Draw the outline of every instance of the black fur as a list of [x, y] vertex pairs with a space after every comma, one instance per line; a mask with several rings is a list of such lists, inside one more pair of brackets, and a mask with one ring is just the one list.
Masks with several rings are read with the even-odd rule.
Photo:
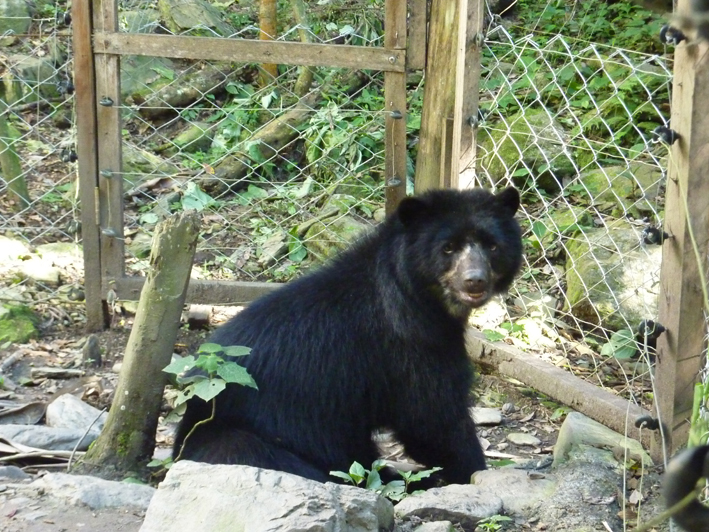
[[[256, 301], [214, 333], [211, 341], [223, 345], [251, 346], [252, 353], [242, 359], [260, 389], [230, 386], [217, 397], [216, 419], [200, 427], [187, 439], [182, 458], [213, 463], [243, 464], [286, 471], [320, 481], [332, 480], [330, 470], [347, 471], [354, 460], [368, 467], [379, 455], [370, 435], [378, 428], [391, 428], [412, 458], [429, 467], [442, 466], [441, 477], [450, 483], [468, 483], [472, 473], [485, 468], [485, 460], [467, 405], [474, 374], [465, 349], [464, 333], [470, 309], [483, 304], [495, 293], [506, 291], [521, 263], [520, 229], [513, 217], [520, 203], [517, 191], [509, 188], [495, 196], [481, 189], [462, 191], [442, 190], [403, 200], [397, 212], [367, 236], [321, 268]], [[176, 437], [175, 455], [195, 422], [208, 417], [212, 408], [200, 399], [191, 399]]]

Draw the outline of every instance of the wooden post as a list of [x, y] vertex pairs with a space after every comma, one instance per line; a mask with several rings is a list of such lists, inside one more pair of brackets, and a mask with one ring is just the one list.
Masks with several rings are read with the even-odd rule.
[[[464, 153], [466, 166], [474, 152], [472, 123], [477, 111], [477, 98], [471, 100], [473, 90], [477, 91], [478, 80], [471, 75], [476, 60], [479, 64], [479, 51], [471, 57], [468, 56], [480, 46], [483, 12], [483, 0], [433, 0], [430, 15], [423, 113], [416, 171], [415, 188], [417, 193], [449, 183], [451, 187], [458, 188], [460, 162]], [[446, 133], [446, 119], [452, 119], [451, 141], [445, 153], [452, 161], [444, 163], [439, 160]], [[450, 168], [450, 176], [441, 175], [441, 168]]]
[[[385, 144], [386, 148], [385, 159], [385, 177], [386, 213], [392, 213], [406, 194], [406, 160], [407, 156], [406, 133], [406, 72], [385, 72]], [[389, 50], [406, 50], [406, 31], [407, 17], [406, 0], [387, 0], [385, 15], [385, 48]]]
[[[96, 134], [98, 149], [99, 219], [101, 247], [101, 273], [104, 284], [102, 289], [105, 294], [108, 289], [107, 282], [124, 276], [125, 270], [123, 216], [123, 180], [121, 151], [122, 142], [120, 109], [121, 105], [120, 84], [120, 55], [96, 54], [95, 59], [96, 97]], [[93, 21], [95, 31], [106, 32], [118, 32], [117, 0], [93, 0]]]
[[90, 2], [72, 2], [72, 24], [74, 59], [74, 78], [77, 121], [77, 139], [78, 173], [81, 210], [81, 229], [84, 264], [84, 282], [87, 322], [86, 327], [89, 332], [97, 331], [103, 328], [105, 322], [101, 276], [101, 262], [98, 217], [98, 187], [95, 83], [92, 44], [91, 40], [93, 24]]
[[425, 66], [427, 31], [427, 21], [428, 17], [426, 0], [409, 0], [409, 19], [407, 36], [408, 42], [406, 61], [406, 66], [407, 70], [422, 70]]
[[[658, 321], [668, 330], [658, 338], [658, 356], [655, 397], [664, 430], [668, 454], [686, 444], [693, 401], [693, 388], [702, 366], [702, 356], [705, 351], [707, 255], [709, 248], [709, 43], [700, 39], [680, 44], [675, 50], [675, 60], [671, 126], [680, 136], [671, 149], [666, 193], [664, 230], [672, 237], [664, 241]], [[680, 12], [689, 6], [690, 0], [680, 0]], [[661, 448], [654, 450], [659, 456]]]

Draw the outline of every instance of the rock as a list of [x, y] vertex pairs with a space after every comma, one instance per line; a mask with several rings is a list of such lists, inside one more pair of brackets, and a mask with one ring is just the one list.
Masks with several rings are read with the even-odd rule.
[[124, 179], [130, 182], [131, 186], [136, 186], [147, 180], [159, 175], [171, 176], [179, 173], [178, 167], [155, 154], [131, 144], [125, 143], [123, 146], [123, 163], [122, 167], [124, 175]]
[[[590, 461], [592, 456], [596, 460], [612, 464], [614, 460], [613, 449], [622, 450], [629, 458], [641, 462], [645, 468], [653, 465], [653, 461], [638, 441], [627, 437], [614, 431], [595, 421], [577, 412], [571, 412], [567, 416], [559, 432], [553, 454], [554, 458], [553, 467], [557, 467], [569, 460], [582, 455], [586, 461]], [[605, 458], [597, 454], [588, 452], [590, 447], [601, 449], [607, 455]]]
[[309, 228], [305, 235], [304, 244], [309, 253], [320, 260], [332, 257], [347, 246], [351, 242], [363, 234], [370, 226], [355, 219], [350, 216], [345, 215], [334, 219], [328, 219], [324, 221], [317, 221]]
[[[4, 236], [0, 235], [0, 265], [4, 265], [8, 262], [12, 262], [21, 260], [31, 254], [31, 250], [29, 248], [24, 242]], [[0, 0], [1, 3], [4, 0]]]
[[476, 425], [499, 425], [502, 421], [502, 414], [500, 410], [495, 408], [473, 407], [470, 411]]
[[528, 517], [534, 514], [538, 507], [553, 494], [556, 487], [556, 479], [550, 475], [530, 476], [529, 472], [524, 470], [508, 468], [481, 471], [473, 474], [473, 484], [481, 489], [486, 495], [498, 497], [502, 500], [503, 511], [505, 515], [513, 514]]
[[532, 175], [525, 175], [513, 178], [516, 185], [522, 189], [539, 188], [551, 193], [558, 192], [564, 177], [574, 175], [576, 171], [572, 157], [567, 147], [569, 136], [562, 126], [544, 110], [528, 109], [508, 118], [506, 127], [480, 130], [480, 153], [482, 157], [481, 165], [493, 183], [497, 184], [505, 180], [518, 169], [525, 167], [532, 169]]
[[629, 213], [638, 218], [644, 215], [649, 215], [655, 212], [655, 203], [663, 178], [662, 170], [655, 165], [650, 165], [642, 163], [633, 163], [627, 166], [615, 166], [599, 168], [581, 173], [578, 179], [583, 186], [579, 191], [579, 195], [587, 198], [587, 204], [591, 205], [600, 210], [608, 211], [614, 216], [619, 217]]
[[59, 97], [57, 85], [60, 79], [57, 75], [58, 71], [52, 63], [51, 59], [19, 54], [15, 54], [5, 58], [9, 67], [4, 74], [4, 87], [9, 101], [15, 101], [22, 99], [26, 102]]
[[530, 434], [521, 432], [519, 433], [509, 433], [506, 437], [507, 440], [514, 444], [524, 446], [538, 446], [542, 443], [540, 439]]
[[170, 59], [144, 56], [122, 56], [121, 61], [121, 94], [128, 104], [141, 104], [152, 94], [173, 81], [177, 75], [175, 65]]
[[50, 243], [37, 246], [35, 251], [41, 258], [55, 266], [61, 268], [77, 265], [83, 268], [83, 255], [82, 246], [74, 243], [58, 242], [54, 243]]
[[45, 493], [57, 498], [63, 499], [74, 505], [85, 505], [94, 510], [119, 507], [129, 507], [143, 510], [147, 508], [156, 490], [149, 486], [131, 482], [118, 482], [87, 476], [58, 473], [50, 473], [33, 482], [30, 486], [44, 489]]
[[424, 523], [415, 529], [415, 532], [455, 532], [456, 530], [452, 523], [449, 521], [437, 521], [433, 522]]
[[472, 532], [480, 520], [501, 513], [503, 504], [501, 498], [490, 494], [475, 485], [449, 485], [444, 487], [430, 489], [422, 493], [408, 496], [395, 506], [395, 514], [405, 520], [415, 517], [431, 521], [448, 521], [461, 526], [463, 530]]
[[219, 36], [227, 37], [237, 33], [234, 29], [222, 20], [222, 14], [218, 8], [203, 0], [158, 0], [158, 8], [163, 20], [170, 31], [177, 34], [185, 34], [210, 37]]
[[0, 466], [0, 479], [3, 480], [18, 481], [31, 479], [32, 477], [28, 474], [18, 467], [10, 465], [11, 466]]
[[70, 394], [63, 394], [58, 397], [47, 406], [46, 417], [46, 423], [49, 427], [73, 429], [77, 429], [85, 431], [91, 427], [89, 433], [95, 439], [99, 434], [103, 427], [108, 416], [108, 412], [103, 412], [82, 401], [78, 398]]
[[154, 33], [156, 28], [160, 26], [160, 17], [159, 12], [155, 9], [146, 8], [138, 10], [129, 10], [121, 11], [121, 15], [120, 19], [121, 25], [121, 30], [130, 33]]
[[32, 20], [28, 3], [23, 0], [0, 0], [0, 37], [0, 46], [6, 46], [13, 43], [16, 39], [15, 36], [27, 34]]
[[258, 249], [258, 263], [264, 267], [270, 267], [277, 263], [278, 260], [287, 253], [288, 247], [285, 232], [277, 231], [268, 238]]
[[173, 139], [170, 143], [170, 147], [164, 151], [165, 155], [173, 155], [178, 152], [192, 153], [200, 151], [208, 151], [212, 143], [214, 132], [214, 126], [204, 122], [192, 122], [189, 126]]
[[102, 363], [102, 355], [98, 337], [94, 334], [90, 334], [87, 338], [85, 343], [82, 348], [82, 360], [85, 364], [96, 367], [100, 367]]
[[22, 305], [9, 305], [0, 303], [0, 342], [9, 342], [21, 344], [39, 336], [39, 333], [36, 327], [37, 318], [30, 308]]
[[329, 483], [323, 484], [286, 473], [243, 466], [211, 465], [181, 460], [172, 467], [158, 489], [148, 509], [141, 532], [162, 532], [173, 529], [176, 522], [181, 530], [197, 530], [203, 532], [226, 530], [260, 530], [272, 532], [301, 531], [334, 532], [344, 530], [351, 532], [389, 530], [393, 525], [393, 508], [390, 502], [371, 491], [353, 487]]
[[52, 263], [35, 256], [28, 260], [20, 262], [17, 266], [16, 271], [22, 279], [27, 279], [52, 287], [57, 287], [61, 284], [62, 274], [60, 269], [52, 265]]
[[145, 258], [149, 257], [152, 245], [152, 236], [141, 231], [133, 235], [130, 241], [126, 246], [128, 251], [137, 258]]
[[[0, 424], [0, 437], [9, 440], [14, 443], [40, 449], [71, 451], [75, 448], [79, 451], [85, 451], [88, 447], [96, 438], [90, 434], [84, 435], [85, 430], [61, 428], [56, 428], [44, 426], [5, 424]], [[81, 444], [77, 447], [77, 443], [81, 440]]]
[[621, 219], [610, 222], [604, 227], [584, 231], [584, 237], [571, 240], [567, 243], [566, 279], [567, 283], [566, 297], [567, 305], [574, 316], [580, 320], [615, 330], [626, 328], [628, 323], [638, 323], [643, 319], [657, 315], [657, 299], [660, 286], [659, 277], [663, 246], [641, 246], [641, 229]]

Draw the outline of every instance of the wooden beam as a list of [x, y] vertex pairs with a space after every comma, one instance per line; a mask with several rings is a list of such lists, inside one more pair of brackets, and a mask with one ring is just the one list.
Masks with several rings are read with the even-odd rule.
[[475, 362], [522, 382], [619, 433], [638, 440], [646, 446], [650, 445], [652, 433], [647, 430], [641, 431], [634, 426], [635, 420], [642, 416], [649, 416], [649, 412], [626, 400], [579, 378], [562, 369], [520, 351], [501, 342], [492, 343], [485, 339], [484, 335], [475, 329], [468, 329], [466, 338], [468, 353]]
[[[188, 287], [186, 302], [219, 305], [240, 305], [248, 303], [282, 286], [278, 283], [227, 281], [213, 281], [192, 279]], [[120, 300], [136, 301], [140, 299], [140, 294], [146, 279], [142, 277], [125, 277], [121, 278], [104, 280], [104, 293], [107, 293], [109, 289], [113, 289]]]
[[409, 0], [409, 11], [407, 36], [408, 40], [408, 49], [406, 57], [406, 66], [407, 70], [419, 70], [424, 69], [426, 58], [427, 22], [428, 17], [426, 0]]
[[397, 72], [405, 72], [406, 53], [405, 49], [391, 49], [343, 45], [333, 45], [293, 42], [281, 42], [203, 37], [195, 37], [164, 35], [117, 33], [99, 31], [94, 34], [94, 47], [97, 54], [135, 55], [191, 59], [214, 60], [248, 63], [272, 63], [302, 66], [315, 66], [338, 67], [359, 70], [375, 70]]
[[96, 134], [96, 108], [94, 66], [91, 45], [91, 38], [93, 23], [90, 2], [73, 2], [72, 7], [72, 27], [74, 62], [74, 75], [77, 137], [76, 148], [78, 159], [78, 176], [81, 207], [82, 241], [84, 268], [84, 284], [87, 322], [86, 327], [88, 332], [100, 331], [105, 324], [104, 315], [103, 295], [101, 287], [101, 262], [98, 217], [98, 180]]
[[[701, 39], [680, 44], [675, 50], [674, 75], [671, 126], [679, 135], [678, 141], [672, 146], [665, 198], [665, 216], [664, 229], [671, 237], [663, 242], [663, 257], [660, 280], [659, 321], [668, 330], [658, 338], [657, 346], [658, 356], [655, 397], [666, 433], [670, 453], [686, 443], [693, 402], [693, 389], [703, 365], [703, 355], [706, 350], [706, 310], [707, 253], [709, 249], [709, 43]], [[680, 3], [680, 7], [688, 8], [689, 0]]]
[[419, 144], [416, 165], [415, 190], [418, 194], [429, 189], [439, 188], [444, 178], [441, 174], [441, 147], [444, 141], [446, 118], [453, 118], [456, 76], [458, 35], [458, 26], [460, 1], [456, 0], [432, 0], [429, 25], [423, 106]]
[[[120, 57], [115, 55], [96, 55], [95, 60], [96, 94], [97, 123], [99, 199], [99, 221], [101, 233], [101, 271], [103, 277], [122, 277], [125, 271], [123, 205], [123, 181], [121, 149], [122, 144], [120, 106], [121, 102], [120, 83]], [[113, 0], [93, 0], [93, 10], [94, 28], [111, 31], [117, 31], [118, 27], [117, 1]]]
[[[406, 88], [406, 72], [385, 72], [385, 139], [386, 151], [385, 155], [386, 213], [394, 212], [400, 201], [406, 196], [406, 165], [407, 155], [406, 132], [407, 109]], [[406, 0], [386, 0], [384, 45], [388, 49], [404, 49], [406, 45], [407, 17]]]

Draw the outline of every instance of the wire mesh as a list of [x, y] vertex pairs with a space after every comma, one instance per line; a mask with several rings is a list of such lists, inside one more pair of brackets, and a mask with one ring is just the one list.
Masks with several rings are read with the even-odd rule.
[[[122, 175], [126, 192], [125, 219], [128, 272], [144, 272], [152, 227], [169, 213], [186, 207], [204, 211], [207, 226], [197, 252], [197, 277], [213, 279], [287, 280], [314, 261], [321, 261], [383, 216], [384, 142], [383, 73], [342, 69], [278, 66], [278, 76], [272, 80], [258, 64], [179, 60], [138, 56], [122, 58], [121, 83], [124, 136]], [[299, 14], [281, 9], [279, 23], [283, 28], [276, 40], [382, 46], [382, 3], [374, 2], [366, 9], [354, 9], [343, 2], [333, 2], [313, 15], [314, 24], [303, 23]], [[201, 17], [179, 17], [179, 2], [168, 17], [124, 2], [120, 10], [121, 30], [219, 37], [258, 38], [254, 7], [233, 5], [212, 25], [191, 25]]]
[[582, 377], [631, 398], [646, 407], [650, 406], [652, 393], [650, 369], [654, 360], [653, 348], [637, 350], [641, 324], [655, 323], [657, 316], [667, 146], [659, 141], [655, 130], [668, 124], [672, 64], [664, 55], [634, 52], [574, 39], [560, 33], [522, 32], [493, 20], [486, 39], [481, 87], [481, 118], [476, 178], [482, 186], [498, 187], [513, 184], [522, 191], [526, 267], [514, 293], [516, 321], [502, 315], [490, 328], [491, 335], [502, 335]]
[[[79, 308], [71, 306], [81, 298], [82, 259], [78, 241], [79, 230], [75, 159], [72, 128], [74, 124], [70, 21], [64, 2], [30, 5], [24, 2], [5, 2], [0, 15], [0, 77], [0, 161], [2, 172], [0, 183], [0, 251], [0, 301], [10, 305], [31, 304], [43, 309], [44, 325], [67, 324], [84, 320]], [[61, 307], [56, 305], [57, 300], [69, 304]]]

